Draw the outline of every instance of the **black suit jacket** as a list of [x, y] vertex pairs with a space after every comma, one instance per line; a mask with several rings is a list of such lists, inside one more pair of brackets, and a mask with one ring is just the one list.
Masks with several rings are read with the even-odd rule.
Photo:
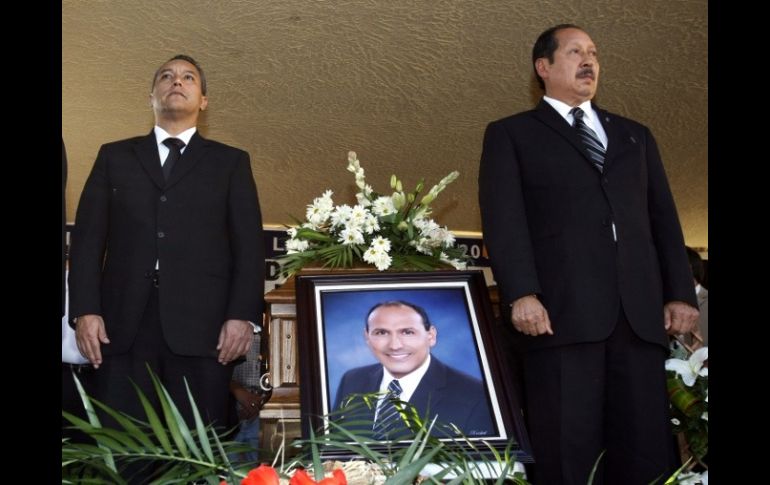
[[260, 210], [249, 158], [246, 152], [202, 137], [196, 132], [165, 183], [163, 176], [154, 133], [103, 145], [81, 195], [72, 241], [70, 276], [70, 315], [101, 314], [111, 343], [102, 347], [105, 355], [127, 352], [132, 343], [152, 288], [150, 278], [158, 260], [160, 271], [160, 312], [164, 335], [171, 350], [180, 355], [215, 357], [218, 334], [225, 319], [239, 319], [260, 322], [263, 309], [264, 273], [264, 251]]
[[[527, 294], [538, 294], [548, 312], [555, 334], [531, 337], [515, 332], [529, 349], [603, 340], [609, 336], [617, 320], [621, 302], [633, 330], [642, 339], [666, 347], [668, 342], [664, 328], [662, 307], [665, 302], [677, 300], [695, 305], [692, 282], [680, 224], [656, 143], [650, 131], [643, 125], [595, 107], [608, 137], [604, 173], [595, 170], [575, 130], [544, 100], [534, 109], [490, 123], [486, 129], [479, 175], [479, 193], [484, 239], [500, 291], [503, 315], [510, 315], [509, 303]], [[613, 221], [617, 231], [617, 244], [613, 240]]]
[[[429, 367], [409, 401], [423, 419], [428, 415], [428, 421], [437, 415], [437, 421], [445, 424], [453, 423], [467, 436], [471, 437], [496, 435], [484, 386], [481, 381], [448, 366], [432, 355]], [[383, 369], [381, 363], [352, 369], [344, 374], [338, 386], [334, 409], [341, 409], [343, 402], [352, 394], [361, 394], [378, 392], [383, 376]], [[346, 415], [337, 421], [365, 420], [373, 422], [375, 408], [361, 407], [367, 411], [352, 416]]]

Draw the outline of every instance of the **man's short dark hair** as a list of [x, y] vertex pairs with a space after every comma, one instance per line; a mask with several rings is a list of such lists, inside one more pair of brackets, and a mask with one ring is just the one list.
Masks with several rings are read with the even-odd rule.
[[541, 89], [545, 89], [545, 85], [543, 80], [537, 72], [535, 65], [536, 60], [540, 58], [547, 58], [551, 65], [554, 61], [554, 53], [558, 47], [558, 41], [556, 37], [556, 33], [561, 30], [572, 28], [583, 31], [582, 27], [572, 24], [559, 24], [548, 29], [539, 35], [533, 47], [532, 54], [532, 58], [533, 68], [539, 85]]
[[704, 275], [704, 271], [703, 262], [701, 257], [697, 251], [690, 247], [686, 245], [686, 250], [688, 257], [689, 262], [693, 275], [694, 279], [699, 283], [697, 284], [702, 284]]
[[433, 325], [430, 321], [426, 311], [421, 307], [412, 303], [401, 300], [393, 300], [389, 301], [381, 302], [373, 306], [368, 312], [365, 319], [365, 326], [367, 333], [369, 329], [368, 321], [372, 313], [380, 307], [397, 307], [404, 306], [412, 309], [419, 314], [422, 320], [425, 330], [428, 332]]
[[182, 60], [187, 62], [193, 65], [196, 69], [200, 78], [201, 84], [201, 89], [202, 95], [206, 96], [207, 90], [206, 77], [199, 63], [191, 57], [183, 54], [178, 54], [165, 62], [157, 69], [153, 77], [151, 88], [151, 92], [153, 90], [158, 78], [162, 68], [167, 64], [175, 60]]

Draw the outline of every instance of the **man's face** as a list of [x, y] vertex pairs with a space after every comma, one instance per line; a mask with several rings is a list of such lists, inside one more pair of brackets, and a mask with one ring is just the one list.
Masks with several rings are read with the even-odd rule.
[[544, 81], [546, 95], [562, 101], [571, 106], [576, 106], [593, 98], [597, 90], [599, 75], [599, 64], [597, 50], [589, 35], [579, 29], [570, 28], [559, 30], [555, 35], [558, 42], [558, 47], [554, 53], [554, 60], [552, 64], [545, 58], [536, 59], [537, 72]]
[[194, 65], [180, 59], [176, 59], [165, 64], [159, 71], [150, 97], [152, 106], [157, 116], [176, 118], [182, 116], [194, 114], [206, 108], [207, 104], [207, 97], [202, 94], [200, 75]]
[[429, 330], [425, 330], [421, 316], [412, 308], [405, 306], [384, 306], [376, 309], [370, 316], [368, 322], [369, 329], [365, 333], [365, 339], [371, 351], [381, 364], [396, 378], [400, 378], [410, 373], [426, 361], [431, 349], [436, 343], [436, 329], [432, 325]]

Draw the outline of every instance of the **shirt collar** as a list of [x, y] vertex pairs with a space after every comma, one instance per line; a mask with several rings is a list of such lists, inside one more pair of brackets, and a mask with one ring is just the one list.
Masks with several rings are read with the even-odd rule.
[[172, 137], [177, 138], [181, 140], [185, 143], [185, 147], [189, 144], [190, 140], [197, 130], [197, 127], [192, 127], [182, 132], [175, 136], [170, 135], [169, 133], [159, 126], [155, 124], [154, 128], [154, 132], [156, 139], [156, 144], [161, 145], [166, 138]]
[[[431, 357], [429, 353], [427, 358], [420, 366], [410, 373], [398, 379], [398, 381], [402, 389], [402, 392], [399, 398], [402, 401], [408, 401], [414, 393], [428, 369], [431, 361]], [[380, 392], [387, 392], [389, 383], [394, 379], [397, 379], [383, 366], [383, 379], [380, 385]]]
[[[546, 96], [543, 96], [543, 100], [553, 107], [571, 126], [574, 118], [570, 113], [573, 107], [557, 99]], [[590, 120], [586, 123], [590, 126], [595, 126], [596, 114], [590, 100], [588, 100], [577, 106], [585, 112], [584, 119], [586, 116]]]

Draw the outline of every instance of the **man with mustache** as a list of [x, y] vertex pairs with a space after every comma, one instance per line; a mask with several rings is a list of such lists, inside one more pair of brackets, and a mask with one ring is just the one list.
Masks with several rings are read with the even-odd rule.
[[190, 56], [178, 55], [165, 62], [153, 76], [149, 101], [155, 116], [155, 127], [146, 135], [102, 145], [81, 196], [72, 237], [70, 276], [70, 314], [75, 320], [78, 349], [94, 366], [94, 397], [115, 408], [140, 418], [145, 414], [129, 378], [157, 405], [157, 399], [146, 365], [156, 373], [189, 424], [193, 418], [185, 384], [189, 385], [204, 422], [226, 426], [229, 385], [233, 370], [233, 361], [247, 353], [263, 311], [264, 253], [260, 207], [248, 152], [201, 137], [196, 128], [199, 115], [208, 105], [205, 74], [199, 64]]
[[502, 313], [513, 325], [506, 325], [513, 348], [522, 353], [527, 418], [535, 461], [535, 484], [585, 484], [601, 452], [605, 451], [593, 483], [623, 484], [648, 483], [673, 470], [673, 456], [664, 365], [668, 350], [668, 334], [688, 333], [697, 320], [698, 312], [680, 224], [656, 143], [648, 127], [601, 109], [591, 102], [596, 92], [600, 69], [596, 46], [587, 33], [575, 25], [561, 24], [544, 31], [533, 46], [532, 60], [536, 78], [546, 94], [535, 109], [489, 123], [485, 134], [479, 172], [479, 197], [484, 238], [500, 293]]

